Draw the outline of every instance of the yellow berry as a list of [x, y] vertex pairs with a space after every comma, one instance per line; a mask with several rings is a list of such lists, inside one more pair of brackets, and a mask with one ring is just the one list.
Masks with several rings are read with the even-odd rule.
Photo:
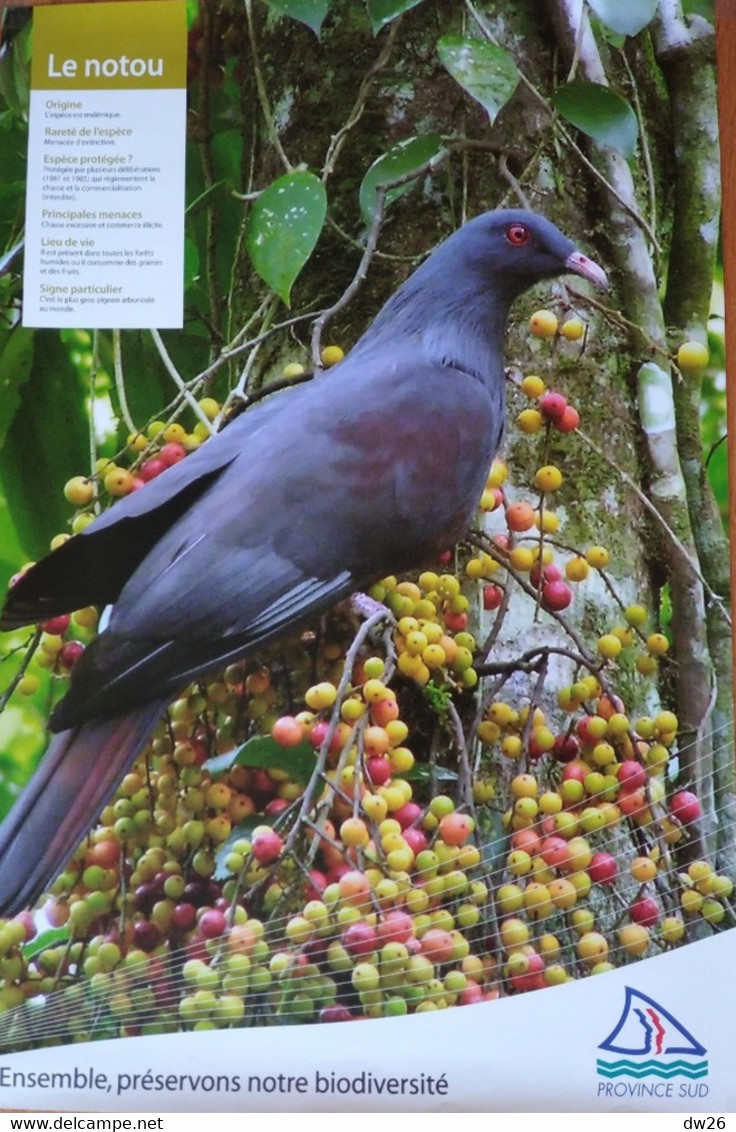
[[538, 399], [544, 392], [546, 387], [545, 383], [541, 377], [536, 375], [528, 375], [521, 381], [521, 389], [526, 395], [532, 399]]
[[677, 364], [684, 373], [692, 374], [697, 373], [708, 365], [709, 357], [709, 352], [706, 344], [691, 340], [681, 344], [677, 353]]
[[655, 656], [660, 656], [666, 654], [669, 649], [669, 642], [666, 636], [661, 633], [652, 633], [647, 638], [646, 645], [649, 653]]
[[535, 526], [546, 533], [556, 533], [560, 526], [560, 519], [557, 513], [546, 508], [542, 513], [535, 512]]
[[328, 345], [323, 348], [321, 352], [321, 360], [325, 366], [332, 366], [343, 360], [344, 356], [344, 352], [341, 347], [334, 345]]
[[522, 572], [529, 572], [532, 568], [535, 561], [535, 557], [532, 548], [525, 546], [516, 546], [509, 552], [509, 562], [512, 567]]
[[64, 494], [67, 500], [75, 506], [83, 506], [89, 503], [94, 497], [94, 485], [91, 480], [83, 476], [74, 476], [65, 485], [64, 490]]
[[561, 486], [563, 478], [559, 468], [553, 465], [547, 465], [538, 469], [535, 474], [534, 481], [535, 486], [542, 492], [549, 492], [557, 490]]
[[531, 408], [521, 411], [517, 417], [517, 424], [521, 431], [527, 434], [534, 434], [540, 431], [543, 426], [543, 418], [541, 413], [536, 409]]
[[558, 326], [558, 321], [557, 317], [552, 311], [542, 309], [537, 311], [531, 316], [529, 324], [530, 333], [536, 338], [547, 339], [554, 337], [557, 332]]
[[115, 468], [104, 476], [104, 488], [112, 497], [122, 497], [128, 494], [133, 490], [134, 484], [134, 478], [130, 472], [126, 469], [120, 468]]
[[589, 565], [595, 568], [600, 569], [604, 568], [609, 562], [609, 554], [606, 548], [599, 546], [593, 546], [588, 549], [585, 556]]
[[216, 418], [220, 411], [220, 403], [212, 397], [204, 397], [198, 402], [199, 406], [207, 418], [212, 421]]
[[565, 573], [568, 580], [576, 582], [582, 581], [589, 576], [590, 568], [589, 563], [582, 556], [575, 556], [568, 561], [565, 566]]
[[647, 617], [647, 611], [642, 605], [628, 605], [624, 612], [625, 619], [629, 625], [640, 628], [646, 623]]
[[602, 635], [598, 640], [597, 645], [597, 649], [600, 655], [606, 659], [612, 659], [618, 656], [622, 650], [622, 643], [616, 636], [611, 633]]
[[658, 670], [658, 664], [655, 658], [649, 655], [640, 655], [636, 661], [636, 668], [640, 675], [647, 676], [652, 675]]
[[568, 340], [572, 341], [576, 341], [582, 338], [585, 332], [585, 325], [580, 318], [575, 317], [567, 319], [562, 325], [561, 330], [562, 335]]

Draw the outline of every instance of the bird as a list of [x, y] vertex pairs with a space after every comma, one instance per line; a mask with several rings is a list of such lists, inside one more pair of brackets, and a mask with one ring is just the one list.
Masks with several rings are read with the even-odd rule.
[[605, 288], [606, 274], [547, 218], [523, 209], [502, 209], [480, 214], [457, 229], [401, 284], [343, 360], [298, 386], [265, 396], [183, 460], [121, 500], [23, 574], [8, 591], [0, 624], [6, 631], [91, 605], [111, 607], [110, 618], [73, 667], [69, 691], [51, 713], [49, 727], [56, 733], [35, 774], [0, 827], [0, 915], [13, 915], [37, 901], [75, 850], [146, 743], [168, 704], [189, 684], [303, 625], [382, 577], [423, 566], [461, 538], [476, 511], [505, 422], [505, 333], [512, 303], [533, 284], [571, 272]]

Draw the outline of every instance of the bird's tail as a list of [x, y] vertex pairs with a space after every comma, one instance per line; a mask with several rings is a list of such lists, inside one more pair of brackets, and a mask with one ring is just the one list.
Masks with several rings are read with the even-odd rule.
[[166, 704], [156, 702], [144, 705], [123, 716], [99, 722], [94, 721], [60, 733], [54, 738], [39, 767], [0, 829], [0, 915], [12, 915], [34, 903], [64, 866], [145, 744]]

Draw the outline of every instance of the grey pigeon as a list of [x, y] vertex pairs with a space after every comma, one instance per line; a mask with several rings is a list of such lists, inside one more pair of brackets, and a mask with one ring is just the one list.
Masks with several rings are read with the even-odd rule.
[[69, 691], [49, 721], [56, 734], [37, 772], [0, 830], [0, 912], [7, 916], [34, 902], [64, 865], [146, 743], [167, 703], [187, 684], [303, 624], [380, 577], [423, 566], [461, 537], [474, 513], [503, 430], [505, 412], [504, 337], [511, 303], [525, 290], [541, 280], [572, 272], [605, 287], [606, 275], [549, 221], [531, 212], [508, 209], [478, 216], [446, 239], [392, 296], [343, 362], [299, 387], [264, 398], [187, 458], [112, 507], [87, 528], [28, 571], [8, 593], [0, 627], [10, 629], [92, 604], [113, 606], [109, 622], [76, 663]]

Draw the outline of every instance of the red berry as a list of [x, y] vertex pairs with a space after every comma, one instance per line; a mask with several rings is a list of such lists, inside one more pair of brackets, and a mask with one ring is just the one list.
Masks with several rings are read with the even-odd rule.
[[85, 650], [85, 646], [80, 641], [72, 640], [65, 643], [59, 653], [58, 656], [59, 661], [64, 668], [71, 669], [79, 659]]
[[616, 859], [612, 854], [605, 852], [598, 852], [593, 855], [588, 868], [588, 872], [591, 878], [595, 883], [604, 884], [613, 884], [618, 874], [618, 865]]
[[552, 563], [542, 567], [538, 561], [532, 568], [529, 573], [529, 579], [532, 585], [539, 587], [540, 579], [544, 582], [555, 582], [562, 579], [562, 574], [558, 567]]
[[199, 929], [202, 935], [209, 940], [223, 935], [227, 928], [227, 921], [226, 917], [222, 911], [218, 909], [209, 909], [203, 913], [199, 920]]
[[629, 912], [630, 916], [633, 921], [646, 927], [652, 927], [658, 922], [660, 913], [657, 903], [652, 897], [639, 897], [630, 907]]
[[401, 825], [402, 830], [405, 830], [420, 818], [423, 812], [421, 807], [413, 801], [409, 801], [391, 813], [391, 817]]
[[367, 760], [366, 765], [366, 770], [373, 786], [377, 787], [385, 784], [391, 777], [392, 772], [389, 760], [384, 757], [375, 757]]
[[670, 813], [682, 824], [688, 824], [697, 820], [701, 815], [702, 811], [700, 803], [696, 795], [690, 791], [682, 790], [673, 795], [670, 804]]
[[274, 830], [259, 834], [253, 839], [252, 848], [253, 855], [258, 862], [262, 864], [269, 864], [277, 860], [283, 847], [283, 842], [281, 837]]
[[553, 756], [560, 762], [568, 763], [577, 759], [580, 752], [580, 745], [575, 735], [558, 735], [555, 739], [552, 751]]
[[646, 784], [647, 778], [645, 768], [640, 764], [634, 760], [629, 759], [621, 763], [618, 769], [617, 776], [619, 783], [628, 791], [633, 791], [642, 788]]
[[496, 609], [501, 605], [504, 594], [503, 590], [498, 586], [494, 584], [489, 584], [483, 587], [483, 606], [486, 611], [491, 611]]
[[178, 442], [172, 441], [163, 445], [157, 454], [157, 458], [162, 461], [167, 466], [171, 466], [181, 461], [186, 455], [186, 450], [183, 445]]
[[573, 593], [570, 587], [562, 580], [557, 580], [546, 583], [542, 588], [541, 603], [546, 609], [554, 611], [559, 611], [568, 607], [571, 603], [573, 599]]
[[580, 425], [580, 416], [577, 410], [573, 406], [568, 404], [565, 408], [562, 414], [554, 423], [555, 428], [559, 431], [565, 433], [574, 431]]
[[346, 950], [353, 956], [362, 956], [370, 954], [376, 949], [377, 937], [376, 929], [364, 921], [358, 921], [349, 925], [342, 934], [341, 941]]
[[159, 475], [166, 470], [167, 464], [161, 459], [157, 457], [152, 457], [141, 464], [138, 475], [144, 482], [148, 482]]
[[549, 391], [542, 396], [537, 403], [540, 410], [547, 419], [556, 424], [560, 421], [567, 406], [567, 399], [561, 394], [553, 391]]
[[352, 1021], [354, 1017], [348, 1008], [342, 1005], [335, 1004], [324, 1007], [319, 1013], [319, 1023], [328, 1023]]
[[448, 609], [443, 615], [446, 628], [454, 633], [461, 632], [466, 630], [469, 622], [468, 614], [464, 612], [455, 612]]
[[64, 614], [49, 619], [41, 623], [41, 627], [45, 632], [49, 634], [62, 636], [68, 629], [70, 622], [70, 615]]
[[286, 715], [278, 718], [274, 723], [271, 730], [271, 737], [280, 745], [288, 748], [296, 746], [303, 741], [304, 733], [301, 724], [297, 721], [295, 717]]
[[161, 933], [158, 927], [153, 922], [146, 920], [142, 920], [135, 923], [133, 931], [133, 941], [135, 946], [145, 952], [153, 951], [157, 947], [161, 941]]
[[417, 828], [409, 828], [403, 831], [403, 838], [412, 850], [415, 856], [420, 852], [427, 848], [428, 844], [428, 840], [423, 831]]

